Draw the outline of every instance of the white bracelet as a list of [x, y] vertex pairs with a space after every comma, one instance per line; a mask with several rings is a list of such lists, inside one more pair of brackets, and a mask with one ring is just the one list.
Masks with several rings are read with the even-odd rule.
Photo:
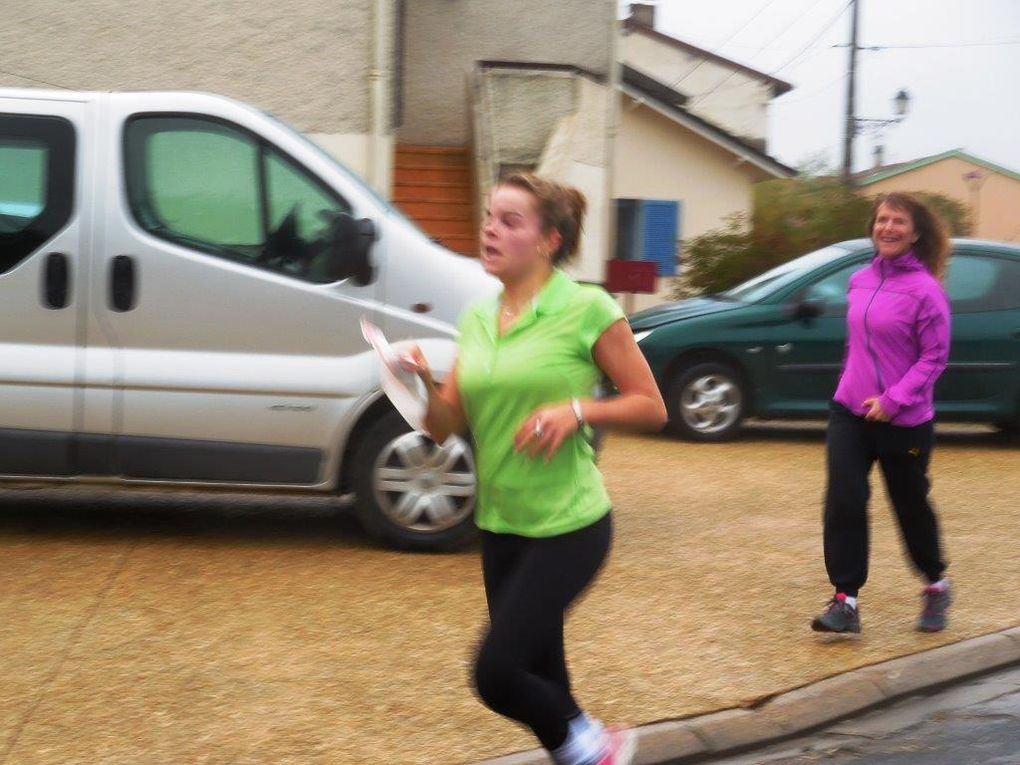
[[571, 399], [570, 405], [577, 421], [578, 429], [584, 427], [585, 421], [580, 402], [576, 397]]

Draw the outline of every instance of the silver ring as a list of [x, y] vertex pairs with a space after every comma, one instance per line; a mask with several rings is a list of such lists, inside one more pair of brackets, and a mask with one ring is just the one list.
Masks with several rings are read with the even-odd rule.
[[543, 435], [543, 427], [541, 421], [536, 421], [534, 428], [534, 432], [535, 436], [540, 437]]

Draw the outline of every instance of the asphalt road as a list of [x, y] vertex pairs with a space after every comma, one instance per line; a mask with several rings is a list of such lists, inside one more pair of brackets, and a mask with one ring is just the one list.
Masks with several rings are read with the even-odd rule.
[[711, 761], [708, 765], [1015, 765], [1020, 764], [1020, 668], [1014, 668], [970, 681], [929, 696], [910, 698], [894, 706], [876, 711], [855, 720], [846, 721], [816, 735], [739, 757]]

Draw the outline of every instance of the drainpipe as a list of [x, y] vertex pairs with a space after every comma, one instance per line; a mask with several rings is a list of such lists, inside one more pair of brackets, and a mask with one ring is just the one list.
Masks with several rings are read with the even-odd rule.
[[616, 231], [614, 196], [615, 184], [615, 145], [619, 128], [620, 78], [621, 67], [618, 59], [619, 53], [619, 22], [616, 17], [617, 3], [613, 0], [604, 0], [609, 7], [610, 26], [609, 49], [610, 55], [607, 82], [605, 174], [604, 185], [603, 232], [604, 249], [600, 256], [602, 260], [602, 276], [604, 281], [613, 248], [613, 244]]
[[372, 7], [371, 65], [368, 74], [368, 82], [370, 109], [370, 126], [367, 162], [367, 181], [385, 198], [389, 199], [391, 195], [391, 185], [388, 137], [388, 117], [389, 109], [387, 69], [389, 65], [388, 54], [392, 27], [389, 10], [392, 0], [373, 0]]

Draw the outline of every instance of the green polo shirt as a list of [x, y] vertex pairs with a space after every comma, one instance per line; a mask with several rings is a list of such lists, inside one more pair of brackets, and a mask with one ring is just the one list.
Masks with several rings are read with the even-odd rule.
[[503, 337], [498, 332], [499, 298], [479, 301], [469, 306], [460, 323], [458, 378], [461, 400], [474, 438], [478, 485], [476, 524], [484, 530], [533, 537], [548, 537], [567, 533], [594, 523], [609, 511], [610, 502], [587, 435], [579, 431], [565, 441], [551, 460], [514, 452], [514, 436], [524, 420], [539, 407], [591, 396], [602, 374], [592, 358], [592, 348], [604, 331], [624, 314], [616, 303], [601, 287], [579, 285], [557, 268], [530, 306]]

